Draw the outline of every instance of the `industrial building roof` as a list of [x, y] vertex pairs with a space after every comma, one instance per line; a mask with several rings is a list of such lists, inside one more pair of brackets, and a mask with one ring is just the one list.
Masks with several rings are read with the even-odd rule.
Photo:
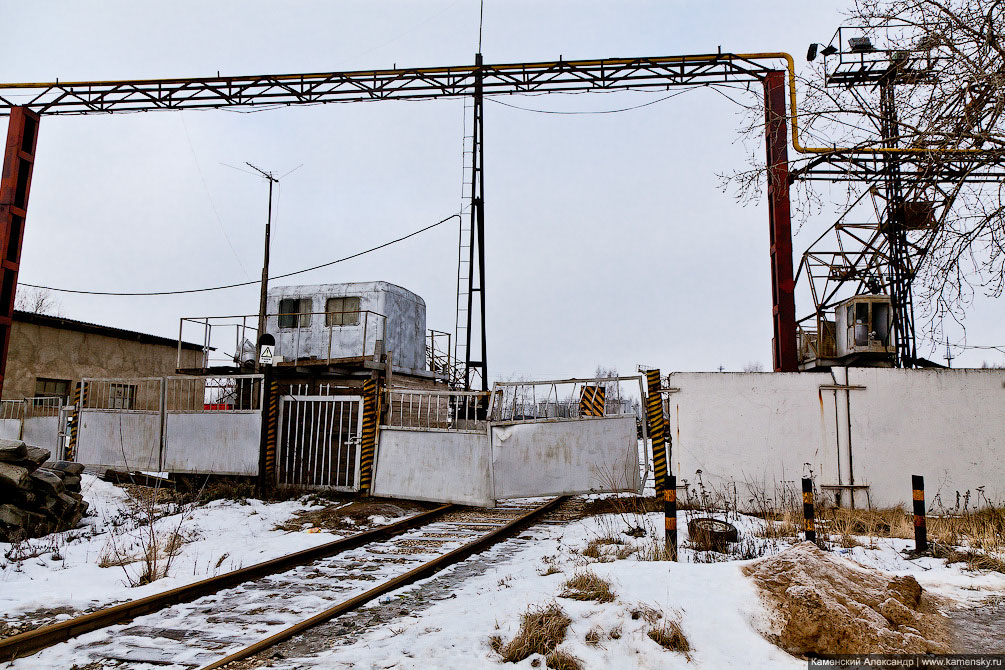
[[[100, 335], [147, 344], [154, 344], [175, 347], [179, 346], [177, 340], [139, 332], [122, 329], [50, 315], [14, 310], [13, 321], [73, 331]], [[181, 342], [182, 349], [193, 350], [202, 350], [203, 346], [195, 343]]]

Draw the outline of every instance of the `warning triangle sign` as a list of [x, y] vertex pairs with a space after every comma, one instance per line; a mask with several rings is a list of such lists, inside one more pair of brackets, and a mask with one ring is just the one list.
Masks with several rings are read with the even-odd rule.
[[270, 365], [273, 363], [274, 353], [274, 346], [266, 345], [262, 345], [259, 359], [259, 363], [265, 365]]

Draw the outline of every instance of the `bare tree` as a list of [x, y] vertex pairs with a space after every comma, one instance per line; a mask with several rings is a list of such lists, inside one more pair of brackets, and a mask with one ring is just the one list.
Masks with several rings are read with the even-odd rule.
[[53, 316], [61, 316], [62, 307], [59, 301], [53, 296], [52, 292], [44, 289], [22, 286], [17, 286], [15, 298], [15, 309], [26, 312], [37, 314], [45, 314]]
[[749, 373], [764, 372], [764, 367], [760, 362], [756, 361], [753, 361], [746, 364], [743, 369], [743, 372]]
[[[790, 169], [795, 178], [791, 197], [798, 224], [830, 203], [845, 206], [853, 222], [873, 210], [875, 247], [865, 244], [862, 264], [873, 276], [858, 276], [860, 288], [882, 279], [876, 258], [883, 258], [885, 194], [882, 171], [885, 159], [882, 154], [856, 154], [852, 151], [895, 145], [903, 149], [904, 199], [931, 204], [931, 224], [909, 230], [907, 242], [910, 255], [908, 273], [913, 281], [915, 299], [932, 339], [938, 341], [946, 318], [961, 322], [978, 291], [997, 299], [1005, 289], [1005, 195], [1001, 186], [1005, 163], [1005, 3], [1001, 0], [854, 0], [847, 13], [848, 22], [832, 43], [842, 54], [841, 34], [866, 38], [851, 49], [863, 64], [876, 57], [876, 86], [850, 85], [835, 74], [856, 64], [839, 56], [812, 60], [797, 80], [799, 136], [803, 146], [849, 149], [826, 156], [816, 153], [790, 155]], [[763, 150], [752, 152], [752, 167], [724, 177], [742, 199], [759, 197], [764, 180]], [[763, 143], [763, 100], [747, 105], [746, 143]], [[843, 186], [814, 180], [813, 173], [823, 166], [831, 167], [828, 176]], [[896, 110], [892, 137], [884, 104]], [[883, 75], [898, 82], [884, 96]]]

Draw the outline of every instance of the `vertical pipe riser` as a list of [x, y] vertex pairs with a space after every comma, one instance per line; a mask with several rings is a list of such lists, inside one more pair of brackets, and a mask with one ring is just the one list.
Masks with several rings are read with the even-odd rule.
[[764, 82], [767, 192], [768, 200], [774, 334], [773, 343], [773, 366], [775, 371], [788, 372], [798, 371], [792, 249], [791, 219], [787, 151], [787, 124], [785, 71], [768, 72]]

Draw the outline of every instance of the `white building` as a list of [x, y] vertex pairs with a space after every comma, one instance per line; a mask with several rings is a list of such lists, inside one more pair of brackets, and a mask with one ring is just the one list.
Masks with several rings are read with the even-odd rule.
[[386, 282], [368, 282], [274, 287], [269, 290], [266, 331], [276, 338], [276, 354], [284, 360], [325, 361], [364, 359], [380, 360], [383, 353], [392, 353], [392, 367], [397, 371], [407, 373], [425, 370], [426, 364], [426, 306], [421, 297], [399, 286]]

